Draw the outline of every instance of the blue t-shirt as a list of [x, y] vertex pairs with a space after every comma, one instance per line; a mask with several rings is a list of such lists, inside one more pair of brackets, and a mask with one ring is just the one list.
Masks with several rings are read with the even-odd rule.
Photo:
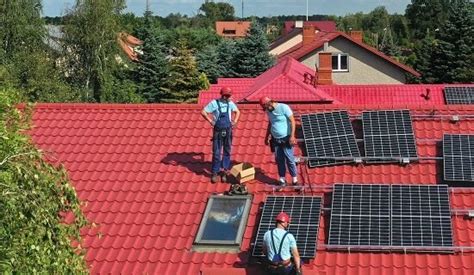
[[[227, 110], [227, 111], [229, 115], [229, 119], [231, 120], [231, 114], [238, 109], [235, 103], [231, 102], [233, 101], [225, 102], [219, 100], [220, 108], [221, 108], [220, 112], [223, 113]], [[218, 106], [216, 100], [213, 100], [207, 104], [204, 109], [205, 112], [214, 114], [213, 115], [213, 120], [216, 121], [219, 115], [218, 108]]]
[[289, 118], [294, 114], [288, 105], [281, 103], [277, 103], [275, 109], [271, 112], [267, 111], [267, 114], [271, 123], [271, 133], [274, 138], [283, 138], [291, 134], [291, 123]]
[[[286, 231], [280, 228], [273, 229], [273, 240], [275, 247], [277, 251], [274, 252], [271, 237], [271, 231], [267, 231], [264, 235], [263, 241], [265, 246], [267, 249], [267, 258], [271, 261], [275, 255], [278, 252], [281, 241], [286, 232]], [[285, 238], [281, 251], [280, 255], [283, 261], [287, 260], [291, 258], [291, 249], [296, 247], [296, 241], [293, 235], [290, 232]]]

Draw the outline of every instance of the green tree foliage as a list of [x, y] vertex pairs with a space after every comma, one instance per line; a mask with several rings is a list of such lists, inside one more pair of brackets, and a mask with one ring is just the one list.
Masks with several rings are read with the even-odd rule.
[[428, 36], [423, 39], [421, 43], [415, 50], [416, 59], [414, 63], [414, 67], [417, 71], [421, 73], [422, 75], [419, 81], [423, 83], [435, 83], [436, 79], [434, 78], [432, 69], [433, 67], [433, 62], [432, 58], [433, 54], [433, 50], [436, 46], [435, 41], [432, 37]]
[[223, 2], [216, 2], [218, 3], [206, 1], [204, 2], [199, 9], [203, 14], [209, 26], [213, 26], [214, 22], [219, 21], [233, 21], [235, 17], [234, 15], [235, 13], [234, 7], [231, 4]]
[[170, 72], [169, 65], [166, 58], [167, 50], [162, 41], [162, 37], [159, 33], [159, 30], [153, 27], [153, 20], [150, 13], [145, 15], [145, 23], [140, 31], [144, 43], [142, 49], [142, 54], [139, 55], [139, 62], [135, 70], [135, 78], [139, 87], [139, 92], [147, 102], [160, 102], [165, 96], [163, 89]]
[[254, 77], [259, 75], [265, 71], [273, 65], [275, 61], [273, 57], [269, 53], [269, 45], [262, 27], [257, 22], [253, 22], [248, 32], [247, 37], [236, 42], [237, 49], [234, 61], [235, 71], [237, 77]]
[[[119, 70], [125, 70], [129, 67], [123, 64], [125, 58], [120, 58], [120, 52], [117, 42], [117, 36], [121, 30], [119, 25], [120, 13], [125, 7], [125, 0], [104, 0], [100, 1], [88, 0], [76, 0], [75, 6], [69, 13], [64, 27], [65, 39], [65, 52], [69, 54], [66, 59], [67, 72], [72, 83], [77, 86], [91, 92], [86, 98], [98, 102], [120, 102], [124, 99], [123, 91], [119, 91], [123, 85], [127, 86], [127, 91], [134, 92], [127, 83], [121, 83], [120, 79], [114, 78], [114, 75], [120, 74]], [[124, 98], [132, 99], [138, 98], [135, 94], [130, 94]]]
[[413, 38], [420, 40], [424, 39], [426, 35], [433, 34], [435, 30], [439, 28], [445, 20], [446, 18], [450, 3], [450, 0], [412, 0], [411, 4], [407, 5], [405, 12], [405, 16], [407, 19], [409, 28], [411, 31]]
[[41, 1], [37, 0], [20, 0], [16, 1], [8, 0], [0, 0], [0, 65], [4, 66], [12, 77], [12, 83], [14, 87], [20, 88], [25, 99], [32, 101], [54, 102], [55, 101], [75, 101], [80, 99], [78, 92], [67, 85], [56, 66], [56, 57], [51, 49], [45, 42], [47, 36], [44, 22], [41, 18]]
[[222, 75], [222, 67], [219, 60], [218, 56], [217, 47], [215, 46], [208, 46], [196, 54], [196, 58], [198, 70], [206, 75], [210, 82], [214, 84], [217, 83], [217, 79]]
[[433, 76], [437, 82], [445, 83], [468, 82], [474, 81], [472, 77], [473, 73], [474, 55], [474, 5], [468, 0], [452, 0], [448, 13], [447, 19], [435, 36], [437, 45], [434, 49], [431, 57], [433, 64], [432, 68]]
[[[64, 170], [52, 166], [43, 160], [42, 153], [36, 149], [25, 133], [29, 124], [28, 107], [20, 112], [15, 106], [19, 93], [11, 88], [0, 88], [0, 227], [0, 272], [4, 274], [75, 274], [86, 273], [87, 269], [84, 259], [84, 252], [80, 245], [79, 229], [86, 224], [85, 219], [81, 212], [79, 201], [73, 188], [68, 182], [67, 176]], [[75, 218], [63, 220], [66, 213], [72, 214]]]
[[170, 74], [166, 85], [164, 97], [159, 100], [162, 102], [195, 102], [199, 91], [203, 89], [207, 89], [209, 84], [205, 74], [199, 73], [196, 62], [191, 50], [187, 46], [185, 40], [180, 40], [177, 47], [172, 50], [170, 61]]
[[237, 42], [234, 40], [223, 40], [217, 47], [217, 52], [218, 64], [220, 73], [219, 76], [222, 77], [238, 77], [238, 76], [235, 70], [236, 66], [237, 58], [236, 59], [238, 49], [237, 46]]

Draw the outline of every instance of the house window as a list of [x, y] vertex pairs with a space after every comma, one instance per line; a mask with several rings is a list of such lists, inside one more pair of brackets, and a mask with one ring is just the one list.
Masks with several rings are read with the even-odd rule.
[[224, 29], [223, 32], [223, 34], [230, 35], [234, 35], [236, 34], [236, 30], [234, 29]]
[[334, 53], [332, 56], [332, 70], [336, 72], [347, 71], [349, 71], [348, 65], [348, 61], [349, 57], [348, 54], [342, 53]]
[[225, 196], [217, 196], [211, 196], [207, 204], [206, 209], [197, 234], [195, 242], [197, 244], [212, 245], [226, 245], [239, 246], [241, 243], [247, 220], [251, 204], [251, 196], [235, 196], [231, 197]]

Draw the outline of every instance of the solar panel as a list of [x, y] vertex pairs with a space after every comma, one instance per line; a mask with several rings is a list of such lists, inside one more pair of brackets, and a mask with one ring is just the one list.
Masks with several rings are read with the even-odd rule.
[[463, 135], [445, 134], [443, 137], [443, 155], [444, 179], [448, 181], [474, 181], [474, 135]]
[[310, 167], [315, 167], [354, 162], [351, 160], [315, 159], [310, 158], [323, 157], [360, 157], [360, 153], [356, 142], [354, 132], [351, 125], [347, 111], [337, 111], [335, 112], [330, 112], [301, 115], [302, 128], [304, 137], [307, 155], [309, 159], [308, 163]]
[[453, 242], [452, 238], [451, 219], [448, 195], [448, 190], [446, 185], [418, 185], [414, 186], [400, 185], [393, 185], [391, 189], [391, 201], [392, 205], [391, 209], [392, 223], [392, 246], [404, 246], [427, 247], [432, 246], [439, 247], [452, 246]]
[[330, 230], [328, 244], [333, 245], [367, 245], [376, 246], [389, 245], [390, 237], [390, 208], [389, 185], [345, 185], [337, 184], [334, 188], [331, 211]]
[[474, 104], [474, 86], [470, 86], [472, 87], [445, 87], [444, 90], [445, 99], [447, 104]]
[[393, 162], [400, 158], [418, 158], [417, 154], [414, 133], [410, 114], [408, 110], [387, 110], [383, 111], [368, 111], [362, 113], [362, 117], [364, 136], [365, 157], [373, 158], [367, 162]]
[[333, 194], [328, 244], [340, 247], [351, 247], [351, 249], [379, 249], [401, 249], [410, 248], [414, 250], [424, 248], [447, 247], [447, 251], [453, 244], [450, 209], [447, 185], [375, 185], [335, 184]]
[[288, 229], [295, 237], [300, 256], [304, 258], [313, 258], [315, 257], [319, 224], [322, 197], [298, 196], [269, 196], [264, 205], [260, 222], [258, 229], [254, 248], [252, 256], [264, 256], [262, 249], [264, 235], [267, 231], [275, 228], [275, 218], [277, 214], [283, 211], [289, 214], [291, 218], [291, 222]]

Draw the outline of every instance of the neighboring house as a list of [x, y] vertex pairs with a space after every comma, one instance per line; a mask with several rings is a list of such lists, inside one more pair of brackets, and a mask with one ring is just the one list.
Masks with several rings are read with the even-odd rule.
[[120, 46], [123, 51], [128, 57], [130, 60], [134, 61], [138, 61], [138, 55], [142, 53], [139, 46], [143, 45], [143, 41], [127, 33], [123, 32], [122, 32], [117, 35], [117, 40]]
[[220, 36], [226, 38], [242, 38], [246, 37], [248, 30], [250, 29], [251, 23], [250, 21], [216, 21], [215, 25], [216, 33]]
[[337, 32], [335, 21], [285, 21], [283, 30], [281, 35], [276, 40], [271, 43], [270, 48], [270, 53], [277, 56], [287, 50], [297, 45], [303, 41], [303, 26], [309, 26], [314, 27], [315, 33], [322, 32]]
[[312, 26], [304, 27], [301, 34], [294, 30], [287, 35], [275, 41], [272, 45], [270, 53], [275, 54], [279, 60], [289, 55], [311, 68], [316, 69], [319, 63], [318, 54], [322, 52], [330, 52], [332, 55], [331, 65], [332, 69], [332, 82], [338, 84], [398, 84], [407, 83], [407, 75], [414, 77], [420, 77], [419, 73], [410, 67], [401, 63], [370, 46], [362, 42], [362, 33], [354, 31], [349, 35], [341, 32], [317, 32]]
[[[268, 96], [278, 101], [293, 103], [341, 104], [401, 104], [423, 106], [446, 105], [443, 88], [457, 85], [435, 84], [395, 84], [341, 85], [330, 84], [332, 72], [330, 66], [317, 72], [290, 57], [285, 57], [276, 65], [256, 78], [219, 78], [217, 84], [212, 84], [209, 89], [199, 92], [198, 104], [205, 104], [214, 99], [219, 97], [219, 92], [222, 87], [230, 87], [233, 91], [233, 100], [240, 103], [256, 103], [261, 96]], [[330, 63], [332, 55], [322, 53], [322, 60], [326, 59], [326, 63]], [[463, 86], [474, 87], [474, 84], [463, 84]]]
[[[413, 126], [419, 155], [429, 159], [406, 165], [394, 164], [373, 164], [345, 165], [311, 168], [302, 163], [298, 164], [303, 193], [288, 188], [276, 193], [273, 184], [276, 174], [276, 167], [272, 153], [264, 143], [267, 119], [265, 114], [257, 104], [240, 105], [242, 116], [234, 132], [233, 162], [251, 162], [257, 170], [256, 179], [247, 184], [251, 196], [248, 217], [242, 220], [243, 233], [236, 245], [219, 244], [208, 246], [196, 244], [197, 235], [210, 195], [225, 193], [229, 188], [229, 184], [209, 182], [209, 169], [211, 161], [211, 129], [199, 114], [203, 106], [187, 104], [155, 104], [151, 105], [115, 104], [37, 104], [34, 109], [31, 135], [34, 142], [51, 162], [63, 164], [80, 199], [86, 217], [92, 225], [81, 230], [86, 261], [91, 274], [183, 274], [191, 275], [228, 274], [262, 274], [251, 255], [257, 229], [260, 222], [262, 202], [270, 195], [285, 195], [324, 196], [324, 210], [320, 215], [316, 258], [304, 261], [303, 270], [304, 275], [328, 274], [402, 274], [474, 275], [474, 226], [471, 213], [474, 208], [474, 189], [467, 183], [458, 183], [459, 188], [449, 188], [454, 250], [449, 253], [433, 251], [381, 251], [333, 250], [327, 246], [330, 211], [330, 200], [334, 183], [393, 184], [431, 186], [444, 183], [440, 146], [443, 133], [474, 133], [474, 106], [446, 106], [386, 105], [379, 103], [362, 105], [317, 104], [292, 104], [299, 128], [300, 114], [347, 110], [356, 125], [362, 111], [373, 110], [408, 109], [414, 117]], [[214, 212], [215, 218], [223, 222], [230, 219], [224, 213]], [[304, 156], [304, 145], [295, 147], [296, 156]], [[461, 119], [456, 122], [448, 121], [455, 116]], [[228, 83], [244, 83], [229, 79]], [[355, 134], [361, 136], [360, 127]]]
[[301, 29], [305, 26], [311, 26], [315, 27], [316, 30], [326, 32], [333, 32], [337, 31], [336, 22], [334, 21], [327, 20], [325, 21], [286, 21], [284, 22], [283, 35], [290, 33], [293, 29], [297, 28]]

